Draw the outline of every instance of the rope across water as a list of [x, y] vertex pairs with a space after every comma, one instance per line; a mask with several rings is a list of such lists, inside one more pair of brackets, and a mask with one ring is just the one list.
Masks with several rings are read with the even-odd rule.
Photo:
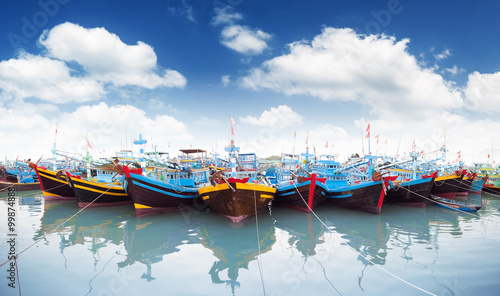
[[[359, 252], [349, 245], [346, 241], [341, 238], [343, 242], [342, 243], [347, 246], [350, 250], [357, 254], [371, 264], [389, 275], [406, 284], [427, 294], [437, 296], [437, 295], [423, 289], [401, 278], [380, 266]], [[294, 184], [295, 188], [302, 200], [310, 211], [316, 218], [330, 233], [334, 234], [334, 233], [317, 215], [309, 206], [296, 186], [295, 182]]]
[[0, 266], [1, 267], [8, 263], [9, 262], [13, 259], [17, 259], [20, 255], [32, 247], [52, 233], [61, 227], [67, 222], [72, 219], [92, 204], [108, 191], [112, 188], [108, 188], [107, 190], [102, 193], [84, 207], [67, 219], [60, 224], [56, 226], [53, 230], [44, 235], [33, 243], [11, 258], [1, 263]]

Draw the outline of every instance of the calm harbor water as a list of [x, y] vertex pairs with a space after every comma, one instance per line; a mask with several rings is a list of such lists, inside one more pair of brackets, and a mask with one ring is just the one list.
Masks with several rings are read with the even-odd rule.
[[19, 256], [14, 289], [9, 286], [9, 264], [0, 267], [0, 295], [19, 295], [19, 283], [23, 295], [325, 295], [427, 295], [426, 291], [436, 295], [500, 295], [500, 198], [487, 195], [470, 195], [468, 201], [481, 202], [483, 207], [476, 215], [465, 214], [430, 205], [423, 209], [384, 204], [381, 215], [366, 213], [320, 205], [313, 215], [277, 206], [234, 227], [227, 219], [203, 209], [136, 218], [132, 205], [100, 208], [89, 208], [72, 217], [79, 209], [75, 201], [44, 202], [40, 191], [29, 192], [16, 192], [14, 232], [8, 229], [8, 201], [6, 192], [0, 194], [0, 262], [6, 261], [11, 245], [6, 242], [16, 234], [14, 247], [17, 253], [26, 250]]

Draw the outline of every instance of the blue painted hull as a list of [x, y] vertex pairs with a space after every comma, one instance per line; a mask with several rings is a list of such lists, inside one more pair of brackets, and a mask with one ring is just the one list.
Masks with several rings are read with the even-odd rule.
[[385, 196], [384, 185], [382, 181], [372, 182], [374, 181], [367, 181], [359, 184], [341, 187], [327, 187], [323, 184], [319, 183], [318, 185], [325, 188], [325, 194], [327, 202], [335, 205], [347, 208], [376, 214], [380, 214], [383, 201]]
[[178, 211], [186, 208], [193, 207], [200, 198], [197, 187], [189, 187], [177, 186], [151, 178], [136, 174], [130, 172], [130, 177], [127, 176], [127, 182], [126, 189], [133, 201], [137, 217], [158, 212], [167, 212]]
[[478, 193], [482, 192], [483, 188], [484, 185], [487, 179], [488, 178], [484, 177], [480, 178], [479, 176], [475, 178], [471, 185], [469, 192], [473, 192]]

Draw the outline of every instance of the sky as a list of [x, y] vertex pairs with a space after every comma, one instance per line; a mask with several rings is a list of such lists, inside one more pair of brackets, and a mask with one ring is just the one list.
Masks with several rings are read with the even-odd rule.
[[254, 152], [260, 157], [290, 153], [304, 153], [307, 147], [315, 155], [334, 154], [340, 162], [353, 153], [403, 156], [414, 150], [431, 159], [439, 155], [435, 151], [446, 145], [448, 161], [462, 160], [467, 163], [494, 161], [499, 156], [500, 106], [500, 20], [497, 16], [500, 4], [493, 1], [361, 0], [306, 1], [262, 0], [220, 0], [210, 1], [180, 0], [142, 1], [20, 0], [1, 2], [0, 10], [0, 159], [52, 157], [51, 148], [67, 153], [84, 154], [87, 150], [95, 157], [113, 156], [118, 150], [129, 149], [139, 152], [139, 146], [131, 144], [141, 136], [147, 140], [145, 151], [167, 151], [174, 158], [180, 149], [197, 148], [222, 155], [232, 137], [242, 152]]

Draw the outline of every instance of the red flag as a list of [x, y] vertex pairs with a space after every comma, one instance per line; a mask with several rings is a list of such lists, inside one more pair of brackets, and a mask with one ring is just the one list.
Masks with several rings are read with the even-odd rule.
[[234, 135], [234, 130], [232, 125], [231, 127], [231, 133], [233, 137]]
[[369, 123], [366, 130], [367, 134], [366, 134], [365, 138], [370, 138], [370, 123]]
[[490, 154], [488, 154], [488, 158], [490, 158]]
[[91, 149], [93, 149], [88, 139], [87, 140], [87, 146]]
[[328, 148], [328, 140], [325, 145], [325, 148]]
[[460, 159], [461, 157], [461, 151], [458, 151], [457, 154], [457, 159]]
[[377, 141], [376, 143], [378, 144], [379, 142], [379, 135], [376, 135], [375, 137]]
[[231, 125], [234, 125], [235, 124], [235, 120], [231, 117]]

